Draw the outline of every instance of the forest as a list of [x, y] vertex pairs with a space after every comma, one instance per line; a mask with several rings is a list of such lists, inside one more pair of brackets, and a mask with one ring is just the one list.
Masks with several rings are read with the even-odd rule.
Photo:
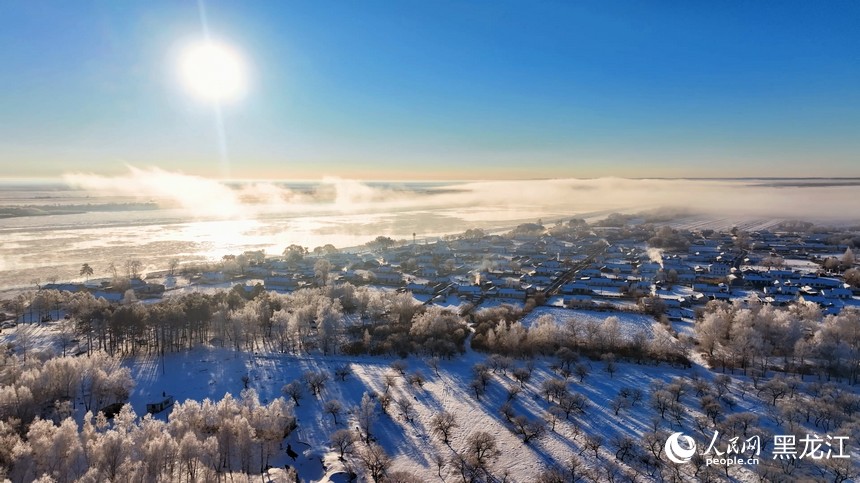
[[[746, 303], [712, 301], [699, 310], [691, 333], [680, 333], [663, 318], [655, 317], [652, 333], [624, 333], [616, 316], [597, 323], [569, 319], [563, 324], [546, 315], [527, 326], [521, 321], [530, 307], [505, 305], [477, 310], [421, 305], [408, 294], [340, 283], [283, 294], [247, 289], [177, 295], [156, 303], [109, 303], [84, 293], [40, 294], [47, 302], [36, 303], [53, 321], [55, 346], [45, 349], [34, 330], [41, 323], [19, 324], [14, 340], [6, 344], [0, 378], [0, 472], [13, 481], [209, 481], [225, 476], [251, 478], [283, 459], [285, 438], [303, 425], [295, 410], [312, 411], [332, 424], [325, 442], [350, 474], [374, 481], [418, 481], [418, 475], [392, 467], [391, 448], [377, 442], [377, 425], [423, 426], [449, 453], [434, 452], [432, 468], [444, 481], [506, 481], [505, 470], [499, 469], [499, 436], [474, 429], [455, 411], [424, 412], [423, 403], [439, 381], [452, 374], [460, 377], [462, 393], [490, 413], [524, 446], [545, 445], [559, 437], [575, 449], [566, 457], [552, 457], [532, 478], [547, 482], [586, 481], [718, 480], [738, 476], [738, 468], [715, 468], [696, 460], [685, 468], [667, 463], [660, 453], [668, 432], [685, 428], [704, 436], [714, 432], [768, 438], [777, 432], [811, 430], [860, 438], [860, 399], [855, 390], [860, 359], [860, 310], [846, 309], [839, 315], [824, 316], [813, 306], [797, 304], [784, 309]], [[262, 402], [243, 376], [245, 388], [237, 397], [176, 402], [167, 419], [136, 415], [127, 401], [136, 384], [127, 361], [147, 357], [161, 360], [160, 372], [173, 370], [166, 355], [185, 353], [204, 346], [245, 354], [281, 354], [333, 361], [327, 367], [306, 371], [281, 385], [279, 397]], [[768, 461], [748, 470], [765, 481], [809, 474], [835, 481], [846, 481], [858, 474], [852, 460], [832, 460], [818, 466], [799, 460], [790, 464]], [[379, 359], [387, 369], [375, 373], [374, 389], [342, 398], [327, 398], [331, 386], [354, 378], [363, 361]], [[589, 419], [626, 416], [640, 429], [599, 434]], [[637, 385], [623, 375], [652, 369], [666, 374]], [[711, 369], [703, 373], [695, 361], [704, 361]]]

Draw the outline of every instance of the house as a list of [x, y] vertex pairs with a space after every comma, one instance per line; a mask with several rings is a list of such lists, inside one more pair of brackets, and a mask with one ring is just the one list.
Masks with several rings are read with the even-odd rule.
[[135, 295], [141, 298], [147, 298], [158, 297], [162, 296], [165, 290], [165, 286], [161, 284], [151, 283], [147, 283], [133, 288]]
[[75, 292], [85, 289], [84, 285], [80, 284], [70, 283], [49, 283], [42, 286], [41, 288], [45, 290], [53, 290], [71, 292]]
[[148, 413], [155, 414], [165, 410], [169, 407], [173, 405], [174, 401], [174, 397], [171, 395], [164, 395], [164, 399], [160, 401], [153, 403], [146, 403], [146, 409]]
[[260, 278], [268, 276], [271, 274], [271, 270], [265, 267], [261, 266], [251, 266], [245, 269], [245, 275], [253, 277], [260, 277]]
[[588, 268], [580, 271], [579, 274], [582, 277], [600, 277], [602, 274], [599, 269], [592, 268]]
[[842, 306], [842, 302], [838, 300], [828, 299], [821, 295], [812, 295], [800, 294], [797, 299], [800, 302], [815, 303], [823, 309], [825, 314], [835, 314], [839, 312]]
[[823, 289], [827, 288], [830, 289], [841, 288], [845, 285], [842, 281], [835, 278], [808, 276], [802, 276], [798, 282], [801, 285], [808, 285], [817, 289]]
[[798, 286], [792, 284], [790, 281], [785, 283], [781, 283], [775, 280], [772, 286], [764, 287], [763, 292], [768, 295], [783, 295], [796, 296], [799, 290]]
[[472, 297], [476, 298], [481, 296], [482, 292], [481, 287], [474, 285], [460, 285], [456, 287], [457, 295], [464, 297]]
[[719, 262], [710, 264], [708, 268], [708, 273], [714, 276], [721, 277], [727, 276], [731, 271], [732, 267], [730, 264], [723, 262]]
[[592, 289], [588, 284], [581, 282], [573, 282], [565, 284], [561, 287], [561, 292], [564, 294], [581, 294], [586, 295], [592, 293]]
[[518, 301], [525, 301], [526, 297], [526, 293], [523, 289], [507, 288], [501, 288], [494, 290], [487, 294], [495, 298], [502, 299]]
[[422, 267], [419, 272], [422, 277], [427, 278], [434, 278], [438, 276], [438, 272], [435, 268], [431, 267]]
[[293, 290], [298, 288], [298, 281], [291, 276], [283, 275], [272, 275], [264, 279], [264, 285], [266, 289], [279, 290]]
[[840, 299], [844, 300], [851, 299], [853, 294], [851, 289], [844, 287], [839, 288], [825, 289], [821, 289], [821, 293], [825, 298], [832, 299]]
[[742, 274], [743, 282], [748, 286], [755, 288], [761, 289], [766, 287], [772, 284], [773, 280], [772, 278], [761, 273], [757, 271], [753, 271], [745, 270]]
[[573, 295], [564, 297], [563, 302], [566, 307], [575, 308], [589, 308], [594, 306], [595, 304], [591, 296], [585, 295]]
[[219, 283], [225, 281], [226, 277], [224, 273], [219, 271], [209, 271], [201, 273], [201, 278], [203, 283]]
[[383, 267], [377, 270], [371, 272], [371, 279], [376, 283], [383, 285], [400, 285], [403, 281], [402, 274]]
[[436, 285], [426, 284], [413, 283], [407, 283], [406, 290], [411, 292], [415, 294], [431, 294], [435, 293], [436, 289]]
[[657, 273], [662, 268], [660, 264], [652, 262], [646, 262], [639, 265], [637, 269], [640, 275], [644, 277], [653, 278]]

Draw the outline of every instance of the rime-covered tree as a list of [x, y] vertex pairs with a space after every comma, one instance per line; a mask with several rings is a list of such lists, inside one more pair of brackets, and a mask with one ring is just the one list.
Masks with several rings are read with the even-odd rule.
[[358, 424], [359, 431], [363, 433], [365, 443], [370, 443], [372, 435], [373, 426], [377, 418], [376, 408], [376, 404], [371, 398], [369, 393], [365, 392], [363, 395], [360, 403], [354, 410], [355, 417]]

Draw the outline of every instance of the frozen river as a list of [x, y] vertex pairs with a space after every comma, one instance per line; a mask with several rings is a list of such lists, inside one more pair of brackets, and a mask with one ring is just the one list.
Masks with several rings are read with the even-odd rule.
[[142, 260], [144, 272], [166, 268], [170, 259], [186, 261], [220, 260], [223, 255], [262, 249], [268, 254], [280, 254], [290, 243], [312, 248], [329, 243], [339, 248], [359, 246], [381, 235], [410, 241], [414, 233], [419, 241], [462, 232], [469, 228], [502, 229], [522, 223], [604, 215], [612, 211], [639, 211], [668, 206], [696, 213], [696, 217], [671, 221], [677, 227], [725, 229], [735, 223], [744, 229], [769, 228], [778, 218], [860, 224], [855, 207], [860, 195], [859, 180], [748, 180], [623, 179], [619, 178], [452, 182], [361, 182], [328, 178], [319, 182], [219, 181], [157, 170], [131, 169], [130, 175], [115, 177], [88, 175], [68, 176], [63, 183], [0, 181], [0, 289], [34, 286], [35, 282], [79, 280], [80, 265], [90, 263], [97, 277], [108, 277], [111, 262], [122, 268], [128, 259]]

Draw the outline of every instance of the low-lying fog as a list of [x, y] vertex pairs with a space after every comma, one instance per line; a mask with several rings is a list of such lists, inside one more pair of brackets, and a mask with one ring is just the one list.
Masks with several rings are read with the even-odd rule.
[[449, 182], [362, 182], [333, 178], [301, 183], [249, 181], [224, 182], [155, 168], [144, 169], [129, 167], [127, 174], [115, 177], [73, 172], [63, 177], [62, 186], [0, 184], [0, 288], [29, 286], [33, 280], [76, 280], [82, 263], [90, 263], [98, 276], [107, 276], [111, 261], [120, 266], [129, 258], [142, 259], [148, 270], [164, 269], [171, 258], [183, 260], [218, 260], [225, 254], [260, 248], [273, 255], [294, 242], [310, 248], [328, 243], [341, 247], [360, 245], [380, 235], [409, 240], [415, 232], [419, 240], [461, 232], [468, 228], [502, 229], [526, 221], [602, 216], [613, 211], [634, 212], [666, 207], [723, 219], [804, 219], [825, 224], [856, 223], [860, 218], [856, 203], [860, 198], [860, 179], [824, 179], [790, 180], [742, 179], [706, 180], [688, 179], [630, 179], [612, 178]]

